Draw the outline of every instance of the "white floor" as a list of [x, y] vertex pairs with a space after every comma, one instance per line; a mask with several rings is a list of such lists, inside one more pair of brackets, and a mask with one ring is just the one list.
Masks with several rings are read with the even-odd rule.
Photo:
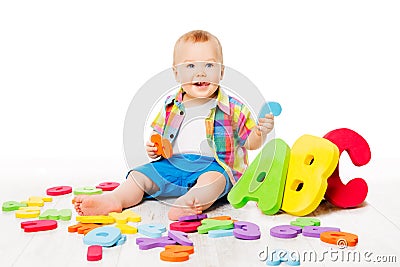
[[[60, 221], [57, 229], [51, 231], [35, 233], [24, 233], [19, 224], [25, 220], [15, 218], [14, 212], [3, 212], [0, 216], [0, 266], [60, 266], [168, 266], [265, 266], [265, 262], [259, 260], [259, 252], [268, 247], [269, 252], [280, 247], [290, 251], [298, 251], [302, 258], [305, 252], [315, 251], [318, 256], [318, 262], [302, 261], [301, 266], [337, 266], [343, 264], [347, 266], [400, 266], [400, 223], [399, 194], [400, 178], [395, 168], [400, 161], [399, 159], [375, 159], [366, 166], [357, 168], [343, 162], [341, 169], [342, 176], [363, 177], [369, 185], [369, 194], [365, 203], [359, 209], [339, 209], [324, 201], [312, 215], [320, 219], [321, 225], [338, 227], [345, 231], [359, 235], [359, 243], [355, 249], [340, 250], [315, 239], [302, 236], [288, 240], [274, 238], [269, 235], [269, 229], [274, 226], [289, 223], [297, 217], [283, 213], [273, 216], [262, 215], [253, 202], [241, 209], [234, 209], [225, 201], [219, 201], [208, 215], [228, 215], [235, 219], [249, 221], [259, 225], [262, 232], [261, 239], [254, 241], [245, 241], [229, 237], [215, 239], [195, 233], [188, 235], [194, 242], [195, 253], [191, 255], [189, 261], [182, 263], [169, 263], [159, 260], [160, 248], [144, 251], [138, 249], [135, 240], [140, 234], [128, 235], [128, 240], [123, 246], [103, 249], [103, 259], [98, 262], [87, 262], [86, 257], [87, 246], [82, 242], [82, 236], [75, 233], [68, 233], [67, 227], [76, 223], [74, 211], [71, 221], [64, 222]], [[11, 200], [21, 201], [35, 195], [44, 195], [47, 188], [59, 185], [69, 185], [74, 187], [93, 186], [105, 181], [123, 181], [126, 171], [123, 160], [119, 159], [5, 159], [1, 160], [0, 177], [2, 184], [0, 188], [0, 203]], [[142, 216], [142, 223], [161, 223], [167, 226], [171, 223], [167, 218], [167, 206], [155, 201], [148, 201], [131, 209]], [[70, 195], [55, 197], [51, 203], [46, 203], [44, 208], [72, 208], [71, 200], [74, 196]], [[398, 262], [395, 263], [372, 262], [379, 259], [390, 259]], [[361, 257], [359, 264], [352, 261], [354, 252]], [[343, 254], [347, 258], [348, 252], [352, 252], [350, 262], [342, 261]], [[129, 223], [134, 226], [139, 223]]]

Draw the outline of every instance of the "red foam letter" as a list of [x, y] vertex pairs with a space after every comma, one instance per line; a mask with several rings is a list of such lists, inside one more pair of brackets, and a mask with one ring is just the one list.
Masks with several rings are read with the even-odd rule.
[[57, 228], [57, 221], [53, 220], [32, 220], [34, 221], [29, 221], [21, 222], [21, 228], [24, 229], [25, 232], [34, 232], [43, 231], [52, 230]]
[[[328, 180], [328, 185], [325, 197], [328, 201], [338, 207], [345, 208], [355, 207], [361, 204], [366, 198], [368, 191], [368, 186], [364, 179], [360, 178], [354, 178], [345, 185], [341, 180], [339, 174], [339, 163], [335, 170]], [[340, 154], [344, 151], [348, 153], [350, 158], [355, 166], [361, 166], [365, 165], [370, 161], [371, 155], [370, 147], [365, 139], [360, 135], [354, 131], [346, 128], [342, 128], [331, 131], [323, 137], [334, 143], [338, 147]]]

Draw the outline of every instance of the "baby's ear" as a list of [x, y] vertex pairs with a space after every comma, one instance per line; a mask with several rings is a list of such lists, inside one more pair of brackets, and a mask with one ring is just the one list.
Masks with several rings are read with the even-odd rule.
[[222, 80], [224, 75], [225, 66], [223, 65], [221, 65], [221, 75], [220, 80]]
[[175, 80], [179, 83], [180, 81], [178, 79], [178, 74], [176, 66], [172, 66], [172, 72], [173, 70]]

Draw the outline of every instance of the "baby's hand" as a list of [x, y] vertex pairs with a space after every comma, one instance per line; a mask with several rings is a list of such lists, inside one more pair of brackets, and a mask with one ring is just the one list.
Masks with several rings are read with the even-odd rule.
[[259, 118], [257, 128], [257, 134], [260, 135], [266, 135], [271, 132], [274, 126], [274, 115], [272, 114], [266, 114], [264, 118]]
[[146, 144], [146, 150], [148, 155], [151, 159], [155, 159], [159, 157], [160, 156], [156, 154], [157, 148], [154, 143], [153, 143], [149, 141], [147, 141]]

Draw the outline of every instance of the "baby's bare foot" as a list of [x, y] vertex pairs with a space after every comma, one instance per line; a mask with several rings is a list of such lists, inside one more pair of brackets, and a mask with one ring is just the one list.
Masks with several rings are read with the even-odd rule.
[[175, 202], [175, 204], [170, 209], [168, 213], [168, 216], [169, 220], [177, 220], [180, 218], [179, 217], [192, 215], [201, 214], [202, 212], [202, 208], [195, 200], [191, 201], [183, 201], [179, 199]]
[[99, 195], [95, 195], [91, 196], [83, 195], [76, 196], [73, 200], [74, 205], [75, 209], [79, 215], [83, 216], [100, 215], [107, 215], [111, 212], [122, 212], [122, 206], [120, 202], [113, 194], [109, 193], [110, 194]]

